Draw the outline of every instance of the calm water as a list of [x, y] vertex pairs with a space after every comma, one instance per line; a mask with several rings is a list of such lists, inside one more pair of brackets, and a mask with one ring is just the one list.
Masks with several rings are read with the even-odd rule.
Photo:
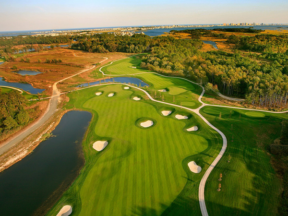
[[4, 63], [5, 62], [0, 62], [0, 65]]
[[[116, 78], [111, 78], [99, 81], [89, 83], [90, 85], [94, 85], [107, 82], [114, 82], [123, 83], [130, 84], [128, 83], [135, 84], [138, 86], [141, 85], [141, 87], [144, 87], [149, 86], [148, 84], [137, 78], [129, 77], [114, 77]], [[88, 83], [83, 83], [85, 84], [82, 84], [76, 87], [85, 87], [89, 86]]]
[[[65, 45], [59, 45], [60, 47], [65, 48], [69, 47], [69, 45], [67, 44]], [[28, 49], [25, 51], [30, 52], [34, 52], [35, 50], [33, 47], [32, 49]], [[48, 46], [45, 46], [42, 48], [46, 49], [50, 49], [52, 47]], [[17, 53], [17, 51], [15, 52], [16, 54], [19, 53], [23, 53], [22, 49], [21, 51], [20, 49]]]
[[79, 111], [70, 111], [64, 115], [60, 123], [53, 132], [54, 136], [41, 143], [33, 152], [22, 160], [6, 170], [0, 173], [0, 204], [1, 216], [20, 216], [43, 215], [54, 203], [62, 194], [77, 176], [80, 169], [84, 163], [82, 148], [82, 140], [86, 131], [92, 116], [89, 112]]
[[8, 82], [4, 81], [2, 77], [0, 77], [0, 86], [9, 86], [17, 88], [22, 89], [25, 91], [27, 91], [31, 93], [32, 94], [37, 94], [42, 92], [46, 89], [41, 89], [35, 88], [30, 84], [22, 83], [12, 82]]
[[214, 48], [218, 49], [217, 44], [213, 41], [204, 41], [203, 39], [203, 43], [207, 44], [211, 44]]
[[23, 76], [28, 75], [34, 75], [41, 74], [41, 72], [32, 71], [20, 70], [15, 73], [17, 73]]
[[[178, 28], [174, 28], [158, 29], [146, 30], [148, 31], [143, 31], [146, 35], [151, 36], [158, 36], [164, 34], [165, 32], [169, 32], [172, 30], [177, 30], [194, 29], [207, 29], [224, 28], [248, 28], [253, 26], [251, 26], [216, 26], [212, 27], [202, 27]], [[254, 29], [271, 30], [282, 30], [280, 29], [287, 30], [288, 28], [288, 26], [254, 26], [253, 27]], [[283, 28], [278, 28], [278, 27], [282, 27]]]

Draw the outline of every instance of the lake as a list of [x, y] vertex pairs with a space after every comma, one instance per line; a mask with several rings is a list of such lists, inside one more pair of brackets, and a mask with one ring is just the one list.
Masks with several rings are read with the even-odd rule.
[[41, 74], [41, 72], [33, 71], [20, 70], [15, 72], [23, 76], [28, 75], [34, 75]]
[[59, 124], [53, 132], [53, 136], [44, 141], [29, 155], [19, 162], [15, 164], [6, 170], [0, 173], [0, 202], [1, 216], [20, 216], [43, 215], [54, 205], [56, 200], [60, 198], [63, 193], [75, 179], [78, 175], [79, 171], [84, 165], [84, 161], [82, 147], [82, 140], [92, 117], [91, 113], [83, 111], [70, 111], [64, 115]]
[[32, 94], [37, 94], [42, 92], [46, 89], [41, 89], [35, 88], [30, 84], [22, 83], [12, 82], [8, 82], [4, 81], [2, 77], [0, 77], [0, 86], [9, 86], [17, 88], [22, 89], [25, 91], [27, 91], [31, 93]]
[[131, 77], [117, 77], [113, 78], [109, 78], [99, 81], [88, 83], [90, 84], [86, 83], [76, 86], [79, 87], [88, 87], [86, 86], [92, 85], [96, 85], [101, 83], [112, 82], [124, 83], [129, 84], [129, 83], [132, 84], [136, 84], [137, 86], [141, 85], [141, 87], [144, 87], [149, 86], [148, 84], [137, 78]]
[[218, 49], [217, 44], [213, 41], [206, 41], [202, 40], [203, 42], [203, 43], [212, 45], [215, 49]]

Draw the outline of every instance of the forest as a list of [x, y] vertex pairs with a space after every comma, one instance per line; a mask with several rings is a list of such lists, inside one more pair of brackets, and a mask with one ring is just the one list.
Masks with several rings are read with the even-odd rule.
[[23, 38], [22, 36], [18, 36], [16, 37], [12, 37], [12, 39], [5, 39], [4, 37], [0, 37], [0, 46], [12, 47], [13, 46], [20, 45], [24, 45], [31, 44], [29, 45], [36, 44], [46, 44], [63, 43], [67, 43], [71, 42], [72, 38], [71, 36], [55, 36], [57, 37], [49, 36], [41, 36], [35, 37], [31, 36], [27, 36]]
[[[28, 102], [26, 98], [17, 92], [16, 91], [12, 91], [5, 93], [1, 93], [1, 88], [0, 91], [0, 105], [1, 103], [0, 110], [0, 136], [11, 130], [25, 125], [30, 121], [30, 117], [28, 112], [24, 109], [27, 103]], [[34, 112], [34, 109], [30, 111]]]
[[236, 49], [255, 52], [276, 53], [283, 53], [287, 52], [288, 48], [288, 35], [257, 35], [253, 37], [244, 36], [246, 37], [240, 36], [232, 35], [228, 38], [227, 42], [233, 44], [234, 44]]
[[[177, 40], [171, 37], [154, 37], [152, 38], [146, 35], [136, 34], [131, 37], [127, 36], [116, 36], [113, 34], [105, 34], [98, 34], [93, 36], [88, 39], [88, 41], [86, 37], [81, 37], [77, 38], [78, 43], [72, 45], [72, 48], [82, 50], [89, 52], [97, 52], [101, 53], [114, 52], [140, 53], [146, 52], [150, 52], [153, 47], [164, 46], [171, 43], [177, 43]], [[188, 40], [181, 43], [183, 43], [191, 45], [196, 48], [201, 48], [202, 42], [198, 40]]]

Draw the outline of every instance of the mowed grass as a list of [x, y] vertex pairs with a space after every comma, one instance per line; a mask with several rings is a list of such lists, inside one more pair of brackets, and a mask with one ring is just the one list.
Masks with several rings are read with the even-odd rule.
[[[0, 92], [3, 93], [7, 93], [11, 91], [13, 91], [13, 89], [2, 87], [0, 87], [1, 91]], [[15, 90], [14, 89], [14, 91], [15, 91]]]
[[[180, 105], [182, 101], [190, 101], [195, 103], [193, 107], [189, 108], [196, 108], [202, 105], [198, 102], [198, 98], [202, 91], [201, 87], [185, 80], [173, 77], [165, 77], [160, 75], [162, 74], [151, 73], [151, 71], [142, 69], [140, 68], [141, 60], [136, 56], [128, 58], [115, 62], [111, 65], [108, 65], [101, 70], [106, 74], [111, 74], [121, 76], [131, 76], [136, 77], [140, 79], [149, 84], [148, 92], [156, 99], [175, 104]], [[169, 89], [169, 92], [159, 92], [160, 89]]]
[[[144, 98], [144, 93], [131, 89], [123, 91], [123, 85], [115, 85], [99, 86], [75, 92], [69, 94], [70, 100], [67, 107], [87, 110], [95, 114], [88, 129], [86, 137], [83, 142], [83, 146], [86, 163], [79, 176], [48, 215], [55, 215], [64, 204], [71, 204], [73, 208], [73, 215], [174, 215], [186, 215], [188, 210], [193, 215], [201, 215], [198, 200], [198, 186], [203, 175], [208, 166], [219, 152], [222, 145], [222, 140], [218, 134], [212, 130], [197, 116], [187, 112], [146, 100], [136, 101], [130, 99], [136, 95]], [[143, 129], [136, 125], [137, 120], [141, 118], [153, 120], [155, 125], [151, 128]], [[92, 147], [93, 143], [98, 140], [108, 140], [110, 144], [101, 152], [95, 151]], [[196, 161], [204, 170], [199, 174], [195, 174], [190, 171], [187, 164], [192, 160]], [[191, 116], [188, 120], [175, 120], [175, 114], [181, 114]], [[160, 114], [162, 109], [170, 109], [174, 112], [166, 118]], [[185, 129], [196, 124], [200, 129], [196, 132], [187, 132]], [[107, 93], [116, 92], [114, 97], [108, 98]], [[103, 91], [102, 96], [94, 96], [97, 91]]]
[[[201, 110], [201, 114], [212, 124], [219, 129], [226, 135], [228, 142], [228, 147], [223, 157], [210, 175], [207, 182], [205, 190], [205, 198], [209, 216], [228, 215], [255, 215], [264, 216], [277, 215], [278, 202], [281, 191], [280, 183], [270, 162], [269, 150], [269, 146], [274, 140], [280, 136], [281, 126], [282, 120], [288, 118], [288, 114], [273, 114], [225, 108], [209, 107], [205, 107]], [[220, 182], [222, 186], [221, 192], [216, 191]], [[221, 172], [223, 176], [221, 182], [218, 181]], [[230, 164], [228, 162], [230, 154]], [[218, 117], [221, 112], [221, 118]]]
[[177, 95], [185, 92], [188, 90], [174, 86], [170, 86], [169, 89], [169, 94], [172, 95]]
[[143, 72], [149, 72], [149, 70], [143, 69], [140, 67], [141, 61], [142, 60], [138, 58], [140, 57], [135, 56], [134, 57], [123, 59], [124, 60], [115, 61], [113, 64], [103, 68], [102, 70], [105, 74], [112, 75], [121, 75], [126, 74], [126, 75], [138, 73]]

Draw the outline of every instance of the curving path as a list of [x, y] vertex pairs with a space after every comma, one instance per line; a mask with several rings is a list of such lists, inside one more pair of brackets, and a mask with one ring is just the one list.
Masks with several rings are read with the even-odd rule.
[[[20, 142], [29, 135], [44, 124], [57, 110], [57, 106], [59, 101], [60, 101], [60, 97], [59, 97], [61, 94], [57, 87], [58, 83], [78, 75], [94, 68], [95, 68], [95, 64], [93, 66], [87, 69], [82, 70], [79, 72], [75, 74], [65, 78], [58, 81], [53, 84], [53, 91], [51, 99], [45, 112], [39, 119], [32, 124], [30, 125], [24, 130], [20, 133], [12, 137], [2, 144], [1, 143], [0, 150], [0, 155], [1, 155]], [[101, 63], [109, 58], [104, 57], [106, 58], [98, 63]]]
[[14, 87], [8, 86], [4, 86], [0, 85], [0, 87], [7, 88], [19, 91], [21, 95], [22, 93], [24, 92], [20, 89]]
[[[205, 91], [204, 87], [199, 84], [184, 78], [180, 77], [171, 77], [167, 76], [154, 72], [140, 72], [142, 73], [129, 74], [125, 74], [123, 75], [131, 76], [139, 74], [148, 73], [153, 73], [163, 77], [176, 78], [184, 80], [197, 85], [201, 87], [202, 88], [202, 92], [198, 99], [198, 100], [202, 105], [196, 109], [193, 109], [178, 105], [156, 100], [146, 91], [138, 87], [137, 87], [127, 84], [126, 85], [139, 90], [143, 92], [147, 95], [149, 99], [155, 102], [164, 104], [185, 109], [189, 111], [193, 112], [199, 116], [205, 123], [220, 134], [223, 140], [223, 143], [222, 148], [217, 156], [207, 169], [200, 182], [199, 187], [199, 202], [202, 215], [203, 216], [207, 216], [209, 215], [206, 207], [205, 200], [205, 185], [208, 178], [210, 174], [213, 170], [224, 154], [226, 150], [227, 146], [227, 139], [223, 132], [221, 131], [210, 123], [207, 119], [200, 114], [200, 111], [203, 107], [208, 106], [220, 107], [224, 108], [243, 109], [241, 110], [257, 111], [273, 113], [287, 113], [288, 111], [278, 112], [263, 110], [252, 109], [237, 107], [226, 106], [216, 105], [212, 105], [202, 102], [202, 98], [205, 92]], [[217, 94], [220, 96], [226, 99], [228, 99], [236, 101], [241, 101], [241, 99], [238, 99], [227, 97], [221, 94]], [[99, 70], [102, 74], [108, 76], [102, 70], [102, 68], [112, 64], [114, 62], [110, 62], [110, 64], [101, 67]], [[108, 75], [111, 76], [124, 76], [122, 75]], [[112, 85], [110, 84], [100, 84], [103, 85]], [[118, 84], [116, 83], [111, 83], [114, 84]]]

